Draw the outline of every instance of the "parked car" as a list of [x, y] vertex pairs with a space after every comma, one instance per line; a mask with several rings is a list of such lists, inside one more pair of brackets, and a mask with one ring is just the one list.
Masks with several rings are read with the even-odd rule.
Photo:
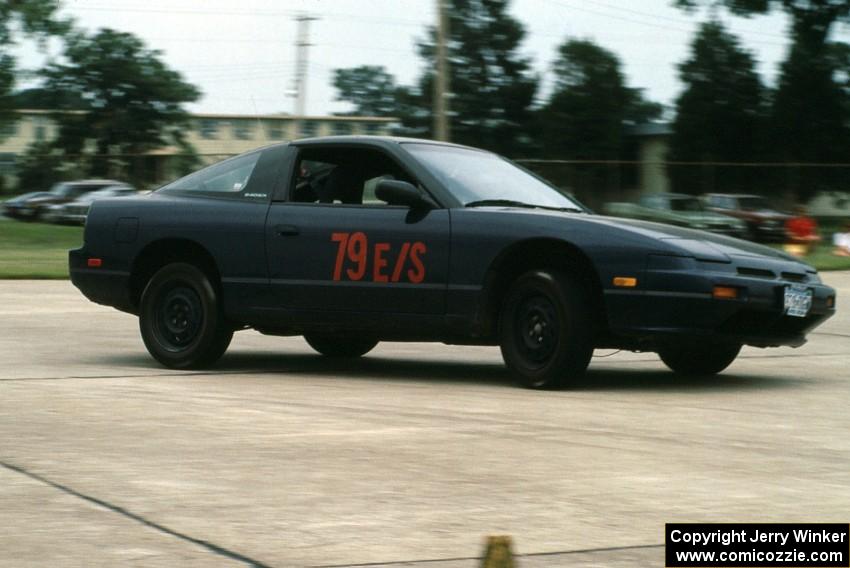
[[33, 199], [51, 196], [48, 192], [30, 192], [8, 199], [2, 203], [2, 211], [5, 216], [15, 219], [22, 219], [24, 220], [32, 218], [35, 210], [29, 203]]
[[624, 202], [607, 204], [603, 209], [608, 215], [646, 220], [733, 236], [740, 237], [744, 235], [746, 227], [744, 223], [728, 216], [719, 214], [706, 210], [701, 201], [696, 197], [684, 194], [672, 193], [658, 193], [643, 196], [635, 203]]
[[109, 186], [103, 189], [84, 194], [75, 200], [67, 203], [53, 205], [49, 206], [43, 217], [44, 221], [63, 224], [84, 224], [92, 203], [100, 199], [115, 197], [124, 197], [138, 194], [135, 188], [127, 184], [119, 183], [117, 185]]
[[70, 279], [90, 300], [138, 315], [143, 342], [153, 357], [165, 366], [181, 369], [209, 366], [225, 352], [235, 331], [252, 328], [269, 335], [302, 335], [317, 352], [332, 357], [360, 357], [383, 341], [429, 341], [463, 345], [499, 345], [508, 368], [528, 388], [556, 388], [583, 375], [595, 347], [658, 352], [667, 367], [686, 375], [712, 375], [732, 364], [743, 344], [763, 347], [804, 344], [807, 334], [835, 313], [835, 289], [823, 284], [814, 268], [781, 251], [726, 236], [655, 223], [595, 215], [544, 181], [492, 152], [432, 141], [379, 137], [346, 136], [308, 139], [265, 147], [204, 168], [144, 196], [94, 201], [81, 247], [69, 252]]
[[84, 194], [122, 183], [114, 180], [83, 180], [70, 182], [61, 182], [54, 185], [49, 192], [41, 192], [24, 195], [17, 199], [10, 209], [6, 202], [5, 207], [6, 215], [24, 220], [39, 220], [48, 210], [49, 206], [67, 203], [75, 200]]
[[742, 220], [746, 225], [746, 236], [749, 240], [778, 241], [784, 241], [786, 237], [785, 223], [792, 215], [778, 211], [764, 196], [745, 194], [712, 194], [703, 195], [703, 200], [708, 210]]

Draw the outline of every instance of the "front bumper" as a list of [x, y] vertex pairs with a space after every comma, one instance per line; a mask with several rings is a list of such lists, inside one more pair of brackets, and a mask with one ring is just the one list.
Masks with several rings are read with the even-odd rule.
[[[835, 313], [835, 290], [821, 283], [815, 273], [807, 272], [798, 265], [784, 261], [758, 258], [739, 260], [729, 263], [700, 262], [691, 258], [656, 256], [651, 255], [642, 282], [641, 289], [625, 290], [611, 289], [604, 291], [610, 330], [614, 336], [631, 339], [638, 343], [653, 343], [674, 337], [678, 338], [741, 343], [761, 347], [784, 346], [799, 346], [805, 343], [807, 334]], [[784, 308], [784, 293], [787, 286], [800, 285], [812, 291], [812, 307], [805, 317], [794, 317], [786, 314]], [[715, 286], [732, 286], [740, 291], [738, 299], [716, 299], [712, 293]]]

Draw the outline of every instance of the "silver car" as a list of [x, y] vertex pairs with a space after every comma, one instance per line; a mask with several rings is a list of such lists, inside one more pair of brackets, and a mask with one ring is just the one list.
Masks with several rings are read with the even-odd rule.
[[129, 196], [138, 194], [136, 189], [128, 184], [119, 183], [99, 190], [88, 193], [83, 195], [77, 199], [68, 203], [50, 206], [44, 215], [44, 219], [49, 222], [65, 224], [85, 224], [89, 209], [92, 203], [98, 199]]

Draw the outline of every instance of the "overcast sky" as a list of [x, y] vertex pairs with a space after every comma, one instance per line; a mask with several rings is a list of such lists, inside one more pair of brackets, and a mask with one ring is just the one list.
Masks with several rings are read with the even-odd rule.
[[[307, 109], [309, 114], [326, 114], [347, 110], [346, 104], [335, 101], [331, 80], [333, 69], [367, 64], [385, 66], [403, 84], [412, 84], [421, 71], [421, 62], [415, 51], [415, 41], [435, 18], [434, 0], [65, 0], [64, 11], [86, 28], [109, 27], [137, 34], [151, 47], [161, 50], [167, 63], [204, 92], [201, 100], [190, 107], [193, 111], [251, 114], [293, 112], [294, 100], [288, 96], [294, 79], [296, 14], [307, 13], [320, 18], [312, 22]], [[568, 37], [591, 39], [619, 55], [630, 86], [643, 88], [651, 99], [671, 105], [681, 89], [675, 66], [688, 55], [688, 47], [699, 21], [707, 17], [706, 11], [691, 15], [670, 7], [671, 0], [513, 0], [510, 12], [526, 26], [527, 36], [522, 48], [544, 80], [549, 75], [557, 46]], [[787, 48], [785, 16], [777, 14], [749, 19], [722, 17], [757, 59], [762, 76], [771, 83]], [[23, 63], [33, 66], [37, 63], [31, 47], [23, 47]]]

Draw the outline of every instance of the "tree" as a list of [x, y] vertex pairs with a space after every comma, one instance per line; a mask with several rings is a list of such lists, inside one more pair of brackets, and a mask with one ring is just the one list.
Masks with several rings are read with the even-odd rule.
[[199, 91], [161, 61], [159, 51], [146, 48], [142, 41], [131, 34], [103, 28], [92, 35], [78, 32], [68, 37], [63, 61], [51, 64], [43, 71], [45, 91], [63, 94], [55, 100], [55, 119], [61, 129], [54, 145], [69, 155], [86, 154], [91, 146], [94, 150], [89, 175], [110, 176], [115, 165], [126, 164], [122, 157], [141, 154], [170, 144], [184, 149], [187, 145], [183, 133], [189, 118], [182, 105], [199, 98]]
[[67, 32], [71, 22], [57, 17], [56, 13], [59, 7], [59, 0], [0, 0], [0, 126], [14, 118], [10, 110], [14, 107], [11, 95], [15, 82], [15, 59], [7, 50], [16, 43], [17, 38], [22, 35], [42, 41], [52, 35], [61, 35]]
[[[449, 14], [450, 28], [448, 45], [451, 93], [450, 104], [451, 137], [453, 141], [516, 156], [531, 145], [526, 132], [533, 119], [532, 106], [538, 80], [531, 71], [530, 60], [519, 53], [519, 47], [525, 35], [524, 26], [507, 13], [509, 0], [450, 0]], [[425, 61], [425, 70], [418, 83], [418, 90], [411, 92], [413, 106], [420, 110], [408, 113], [404, 124], [411, 132], [431, 135], [431, 108], [436, 65], [435, 32], [433, 26], [419, 46], [420, 55]]]
[[374, 66], [365, 65], [356, 67], [334, 70], [333, 84], [337, 91], [336, 100], [348, 102], [354, 106], [353, 114], [364, 116], [393, 117], [398, 115], [402, 102], [400, 101], [404, 88], [397, 85], [395, 77], [382, 66]]
[[577, 160], [614, 160], [620, 157], [623, 149], [624, 125], [650, 121], [660, 116], [661, 106], [644, 100], [641, 90], [627, 87], [616, 55], [588, 40], [569, 39], [558, 48], [558, 57], [554, 65], [554, 84], [552, 96], [539, 113], [542, 146], [545, 154], [552, 157]]
[[[701, 26], [692, 44], [690, 57], [678, 66], [680, 78], [685, 87], [677, 101], [670, 155], [671, 161], [704, 162], [754, 162], [762, 158], [762, 139], [765, 125], [766, 103], [765, 90], [757, 73], [755, 60], [719, 22], [711, 21]], [[754, 175], [763, 175], [763, 172], [740, 168], [724, 169], [720, 177], [712, 170], [708, 176], [703, 168], [681, 167], [669, 171], [675, 188], [686, 192], [713, 191], [718, 189], [744, 190], [755, 181]]]
[[[734, 14], [744, 16], [763, 14], [779, 9], [787, 13], [791, 21], [792, 45], [787, 59], [783, 62], [771, 111], [769, 129], [773, 151], [771, 158], [788, 162], [845, 162], [850, 148], [850, 114], [848, 110], [847, 94], [838, 78], [848, 70], [838, 66], [835, 45], [829, 38], [837, 24], [850, 22], [850, 0], [719, 0]], [[795, 170], [795, 175], [783, 181], [797, 191], [798, 197], [804, 200], [820, 189], [828, 189], [843, 185], [843, 171], [833, 168], [807, 168]], [[676, 5], [691, 10], [709, 0], [673, 0]]]
[[830, 33], [834, 25], [841, 22], [850, 22], [850, 0], [718, 0], [674, 0], [674, 4], [684, 9], [691, 11], [701, 5], [719, 3], [726, 6], [733, 14], [746, 17], [768, 13], [776, 9], [783, 9], [791, 19], [793, 36], [795, 40], [813, 46], [826, 44]]
[[[645, 100], [641, 90], [627, 87], [619, 59], [611, 52], [588, 40], [568, 39], [559, 48], [553, 71], [554, 79], [553, 91], [548, 101], [537, 114], [539, 152], [544, 156], [557, 159], [594, 161], [622, 159], [627, 156], [628, 146], [625, 134], [627, 126], [651, 121], [659, 117], [663, 108], [659, 105]], [[613, 165], [592, 163], [563, 166], [537, 167], [540, 173], [562, 187], [567, 187], [589, 203], [597, 204], [596, 191], [604, 187], [615, 189], [623, 186], [623, 176], [636, 176], [636, 170]]]

